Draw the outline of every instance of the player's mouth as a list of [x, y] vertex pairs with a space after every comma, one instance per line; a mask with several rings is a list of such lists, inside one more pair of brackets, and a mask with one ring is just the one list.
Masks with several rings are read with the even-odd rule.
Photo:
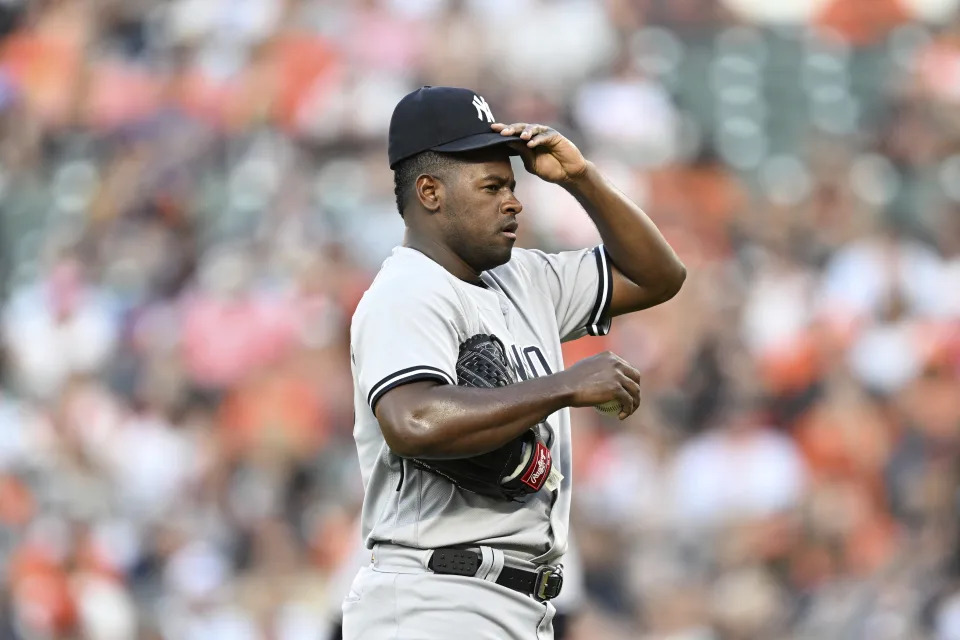
[[516, 232], [519, 225], [515, 220], [506, 224], [501, 230], [502, 234], [511, 239], [516, 240], [517, 236]]

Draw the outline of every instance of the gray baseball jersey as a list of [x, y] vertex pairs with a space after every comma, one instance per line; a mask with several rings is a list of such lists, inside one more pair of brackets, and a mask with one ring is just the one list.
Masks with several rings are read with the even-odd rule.
[[455, 366], [460, 344], [477, 333], [495, 334], [503, 343], [518, 381], [551, 374], [563, 369], [561, 342], [587, 335], [603, 335], [610, 329], [609, 308], [612, 292], [611, 267], [605, 250], [601, 247], [553, 254], [514, 248], [510, 262], [482, 274], [483, 286], [466, 283], [417, 250], [401, 246], [387, 259], [354, 314], [351, 329], [351, 355], [354, 386], [355, 435], [365, 490], [361, 530], [369, 548], [380, 542], [425, 549], [457, 545], [494, 547], [524, 560], [545, 563], [557, 561], [566, 550], [570, 503], [571, 461], [569, 409], [560, 410], [547, 418], [547, 438], [553, 461], [565, 477], [556, 491], [541, 490], [517, 504], [463, 491], [445, 479], [418, 468], [389, 450], [374, 413], [377, 402], [391, 389], [411, 381], [434, 380], [444, 384], [456, 384]]

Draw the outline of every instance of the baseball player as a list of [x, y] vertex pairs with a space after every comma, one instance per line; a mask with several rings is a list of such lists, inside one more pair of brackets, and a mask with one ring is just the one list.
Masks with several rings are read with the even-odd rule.
[[[612, 353], [602, 353], [563, 370], [560, 342], [608, 332], [612, 317], [657, 305], [676, 295], [685, 277], [685, 268], [649, 218], [605, 178], [566, 137], [545, 125], [497, 123], [487, 102], [471, 90], [446, 87], [423, 87], [400, 100], [390, 122], [388, 151], [400, 213], [406, 225], [405, 240], [386, 261], [355, 312], [351, 328], [351, 355], [355, 394], [355, 435], [365, 490], [361, 522], [371, 562], [359, 571], [342, 606], [344, 639], [552, 639], [553, 598], [562, 590], [562, 560], [567, 548], [570, 497], [571, 450], [568, 406], [601, 406], [625, 419], [636, 409], [640, 399], [639, 372]], [[514, 248], [521, 210], [509, 155], [519, 155], [527, 172], [567, 189], [596, 223], [603, 245], [555, 254]]]

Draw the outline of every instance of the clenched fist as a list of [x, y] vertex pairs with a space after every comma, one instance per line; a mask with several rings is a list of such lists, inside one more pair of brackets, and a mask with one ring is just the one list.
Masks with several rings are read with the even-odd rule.
[[618, 416], [621, 421], [636, 411], [639, 405], [641, 396], [639, 371], [615, 354], [607, 351], [578, 362], [570, 368], [561, 373], [571, 393], [570, 405], [577, 407], [595, 406], [612, 401], [618, 401], [622, 408]]

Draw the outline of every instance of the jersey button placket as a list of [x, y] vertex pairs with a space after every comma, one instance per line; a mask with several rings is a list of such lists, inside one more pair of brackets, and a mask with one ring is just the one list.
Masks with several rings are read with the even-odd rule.
[[509, 326], [512, 314], [512, 310], [510, 302], [504, 294], [500, 292], [496, 293], [501, 312], [505, 320]]

